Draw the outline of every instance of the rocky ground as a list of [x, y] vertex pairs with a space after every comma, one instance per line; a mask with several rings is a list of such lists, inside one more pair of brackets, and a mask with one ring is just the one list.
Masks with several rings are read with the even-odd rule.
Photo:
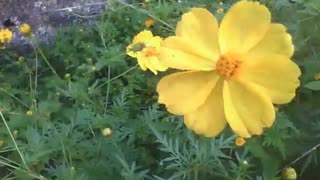
[[37, 37], [42, 43], [50, 43], [55, 31], [59, 28], [75, 24], [92, 23], [95, 21], [95, 17], [105, 11], [107, 7], [107, 1], [103, 0], [0, 0], [0, 28], [8, 28], [12, 29], [14, 33], [12, 42], [7, 48], [31, 49], [27, 39], [18, 34], [18, 29], [20, 24], [27, 23], [31, 25], [33, 30], [33, 35]]

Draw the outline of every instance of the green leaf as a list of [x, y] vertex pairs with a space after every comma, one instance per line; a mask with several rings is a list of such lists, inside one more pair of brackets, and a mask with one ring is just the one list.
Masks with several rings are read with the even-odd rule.
[[312, 81], [304, 85], [304, 87], [311, 90], [318, 91], [320, 90], [320, 81]]

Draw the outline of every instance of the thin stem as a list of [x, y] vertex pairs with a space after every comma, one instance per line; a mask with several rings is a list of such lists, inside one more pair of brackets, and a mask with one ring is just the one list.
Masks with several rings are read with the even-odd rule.
[[12, 94], [6, 90], [0, 87], [0, 91], [4, 92], [5, 93], [17, 101], [22, 105], [28, 108], [29, 108], [29, 106], [23, 102], [18, 98], [16, 97]]
[[95, 88], [98, 89], [111, 82], [128, 73], [138, 67], [138, 65], [136, 65], [132, 67], [126, 71], [116, 76], [105, 82], [97, 87]]
[[35, 48], [37, 49], [41, 56], [44, 60], [53, 73], [60, 79], [59, 75], [57, 73], [50, 63], [47, 59], [43, 52], [42, 51], [39, 47]]
[[159, 18], [158, 18], [144, 10], [139, 9], [132, 5], [127, 3], [120, 0], [118, 0], [118, 2], [126, 6], [134, 9], [142, 13], [146, 14], [156, 20], [165, 25], [169, 28], [172, 30], [170, 31], [174, 31], [175, 28], [169, 24]]
[[307, 151], [303, 153], [298, 157], [294, 160], [288, 164], [279, 171], [280, 172], [286, 168], [294, 164], [309, 154], [314, 151], [317, 150], [318, 147], [320, 147], [320, 143], [314, 146], [310, 149]]
[[199, 169], [195, 168], [194, 173], [194, 180], [198, 180], [198, 170]]
[[120, 155], [125, 161], [125, 156], [121, 149], [115, 141], [113, 137], [112, 136], [111, 140], [113, 144], [117, 150], [120, 154]]
[[4, 124], [5, 124], [7, 130], [12, 140], [16, 150], [17, 150], [18, 153], [21, 159], [23, 164], [28, 171], [30, 171], [29, 167], [28, 167], [26, 162], [25, 161], [23, 156], [19, 148], [18, 147], [18, 146], [14, 138], [8, 125], [1, 111], [0, 110], [0, 115], [2, 119]]
[[309, 150], [305, 152], [300, 156], [290, 163], [289, 165], [293, 165], [294, 164], [298, 161], [306, 156], [317, 149], [319, 146], [320, 148], [320, 143], [316, 145]]
[[35, 178], [36, 179], [43, 180], [47, 180], [46, 178], [40, 175], [39, 176], [29, 172], [25, 170], [20, 168], [20, 167], [15, 166], [1, 160], [0, 159], [0, 164], [2, 164], [13, 169], [21, 171], [26, 173], [31, 177]]
[[[106, 115], [108, 104], [109, 99], [110, 87], [110, 83], [108, 83], [107, 86], [106, 98], [105, 103], [105, 112], [104, 112]], [[100, 38], [101, 36], [102, 43], [105, 49], [106, 51], [107, 49], [107, 47], [105, 39], [103, 35], [102, 30], [100, 33]], [[112, 66], [108, 65], [108, 71], [107, 78], [107, 82], [110, 81], [111, 75], [111, 67]], [[102, 23], [103, 21], [103, 16], [101, 19]], [[109, 22], [110, 17], [109, 15], [108, 22]], [[98, 29], [100, 30], [102, 29]]]

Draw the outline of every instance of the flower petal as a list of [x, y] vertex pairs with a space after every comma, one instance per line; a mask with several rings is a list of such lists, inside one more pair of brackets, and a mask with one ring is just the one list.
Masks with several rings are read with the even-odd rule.
[[242, 72], [241, 76], [244, 80], [252, 82], [261, 87], [261, 93], [267, 94], [271, 99], [273, 103], [278, 104], [284, 104], [290, 102], [295, 96], [295, 92], [300, 83], [298, 78], [302, 74], [298, 66], [286, 56], [273, 54], [274, 55], [262, 56], [254, 56], [248, 57], [247, 61], [245, 61], [245, 68]]
[[168, 69], [168, 67], [162, 64], [156, 56], [152, 56], [151, 58], [150, 56], [146, 62], [146, 66], [155, 74], [157, 74], [157, 71], [164, 71]]
[[133, 46], [133, 44], [129, 44], [131, 45], [128, 45], [126, 49], [127, 55], [128, 55], [135, 58], [136, 56], [137, 58], [137, 53], [132, 50]]
[[150, 39], [150, 40], [146, 42], [147, 46], [156, 47], [154, 48], [159, 48], [161, 44], [161, 42], [164, 40], [162, 38], [158, 36], [154, 36], [154, 37]]
[[201, 8], [193, 8], [187, 13], [183, 14], [181, 21], [178, 24], [176, 30], [176, 35], [168, 38], [164, 40], [162, 44], [161, 57], [161, 61], [164, 61], [168, 67], [184, 70], [206, 70], [204, 71], [212, 70], [219, 55], [218, 36], [218, 24], [216, 19], [210, 12], [205, 9]]
[[193, 130], [198, 134], [202, 134], [207, 137], [213, 137], [219, 134], [225, 127], [226, 123], [226, 119], [224, 113], [222, 93], [222, 80], [219, 84], [219, 81], [216, 86], [212, 91], [203, 105], [202, 105], [196, 110], [185, 115], [184, 117], [184, 121], [187, 127]]
[[268, 30], [271, 22], [271, 15], [269, 11], [265, 6], [260, 4], [257, 2], [251, 2], [244, 0], [242, 0], [232, 6], [228, 12], [223, 19], [220, 26], [219, 33], [219, 37], [220, 49], [223, 54], [230, 52], [237, 53], [246, 53], [259, 42], [262, 40], [265, 34]]
[[151, 31], [147, 30], [144, 30], [140, 32], [134, 37], [133, 42], [133, 44], [140, 43], [144, 43], [148, 41], [153, 38], [153, 35]]
[[148, 61], [146, 57], [140, 52], [138, 52], [136, 57], [137, 57], [137, 59], [138, 63], [142, 70], [146, 71], [147, 69], [146, 61], [147, 62]]
[[161, 62], [163, 62], [167, 67], [183, 70], [204, 71], [208, 71], [212, 70], [215, 66], [215, 62], [200, 56], [196, 54], [198, 50], [191, 45], [184, 39], [173, 36], [175, 37], [170, 37], [164, 40], [160, 48], [159, 58]]
[[177, 25], [176, 32], [176, 36], [184, 38], [188, 41], [190, 46], [197, 50], [201, 56], [212, 60], [216, 60], [219, 58], [219, 54], [218, 31], [218, 23], [215, 17], [207, 10], [203, 8], [192, 8], [190, 12], [183, 14], [181, 21]]
[[182, 72], [176, 73], [166, 76], [160, 80], [157, 86], [157, 92], [159, 93], [159, 97], [158, 102], [166, 105], [168, 111], [174, 114], [179, 115], [183, 115], [196, 110], [199, 107], [205, 102], [215, 85], [219, 78], [219, 77], [214, 71], [208, 72], [194, 72], [191, 71], [187, 72]]
[[228, 81], [224, 83], [223, 93], [225, 113], [228, 123], [235, 133], [242, 137], [248, 138], [252, 135], [258, 135], [262, 134], [264, 127], [270, 127], [273, 123], [275, 119], [275, 112], [274, 107], [269, 97], [260, 92], [260, 88], [259, 88], [253, 84], [249, 84], [248, 82], [234, 81]]
[[292, 56], [294, 51], [294, 47], [292, 43], [292, 39], [290, 35], [286, 31], [286, 27], [281, 24], [271, 24], [270, 28], [269, 29], [264, 37], [254, 48], [250, 50], [250, 53], [259, 54], [261, 55], [266, 54], [281, 54], [290, 57]]

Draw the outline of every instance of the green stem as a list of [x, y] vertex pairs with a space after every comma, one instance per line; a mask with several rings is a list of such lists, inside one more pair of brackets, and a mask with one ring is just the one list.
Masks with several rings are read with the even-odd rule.
[[0, 91], [1, 91], [12, 97], [12, 98], [16, 100], [21, 104], [26, 107], [29, 108], [29, 106], [27, 105], [18, 98], [16, 97], [12, 94], [6, 90], [0, 87]]
[[97, 87], [95, 88], [98, 89], [111, 82], [128, 73], [133, 70], [137, 67], [139, 66], [137, 65], [136, 65], [132, 67], [126, 71], [116, 76], [105, 82]]
[[50, 63], [47, 59], [43, 52], [42, 51], [39, 47], [36, 47], [36, 48], [40, 54], [41, 56], [44, 60], [53, 73], [60, 79], [59, 75], [57, 73]]
[[18, 153], [21, 159], [23, 164], [28, 171], [30, 171], [29, 167], [27, 165], [26, 161], [25, 161], [23, 156], [19, 148], [18, 147], [18, 146], [14, 138], [8, 125], [1, 111], [0, 110], [0, 115], [2, 119], [4, 124], [5, 124], [7, 130], [13, 142], [14, 146]]

